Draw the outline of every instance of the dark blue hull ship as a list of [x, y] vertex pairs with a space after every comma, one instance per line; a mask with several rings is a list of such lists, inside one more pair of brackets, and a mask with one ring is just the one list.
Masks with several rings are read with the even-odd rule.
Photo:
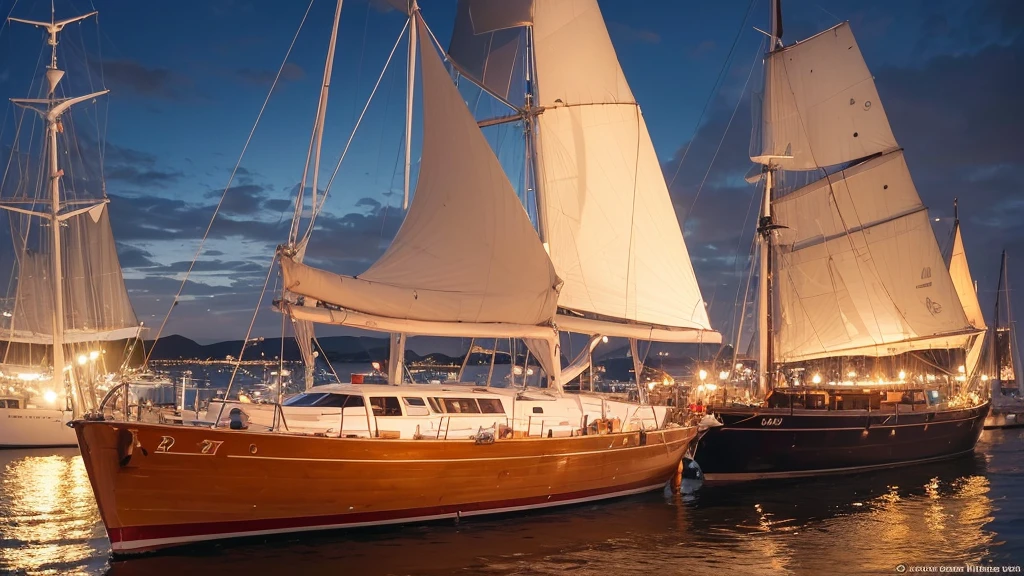
[[988, 401], [976, 406], [957, 408], [929, 403], [922, 391], [913, 392], [909, 402], [887, 401], [887, 392], [790, 391], [776, 390], [769, 396], [766, 407], [726, 408], [714, 412], [722, 425], [709, 428], [698, 440], [694, 457], [703, 470], [706, 482], [728, 482], [838, 474], [907, 465], [955, 457], [972, 452], [982, 431], [990, 406]]

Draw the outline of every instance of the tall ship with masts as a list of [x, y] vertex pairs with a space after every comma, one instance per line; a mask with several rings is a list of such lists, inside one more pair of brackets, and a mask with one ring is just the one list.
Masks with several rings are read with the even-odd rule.
[[38, 98], [12, 99], [17, 127], [0, 194], [0, 206], [8, 217], [15, 265], [0, 324], [0, 340], [6, 343], [0, 368], [0, 447], [74, 446], [77, 442], [74, 432], [67, 424], [73, 416], [95, 408], [104, 383], [101, 377], [120, 368], [122, 350], [113, 350], [107, 367], [106, 343], [137, 338], [140, 328], [128, 298], [111, 229], [99, 150], [79, 143], [79, 131], [89, 131], [91, 121], [75, 123], [71, 113], [72, 106], [88, 106], [107, 93], [107, 89], [79, 96], [64, 95], [65, 72], [58, 65], [59, 35], [69, 26], [77, 26], [97, 13], [93, 12], [62, 20], [36, 21], [12, 17], [8, 20], [18, 26], [27, 24], [45, 31], [46, 67]]
[[[990, 407], [983, 394], [970, 387], [981, 379], [977, 367], [984, 331], [984, 320], [969, 318], [940, 252], [928, 215], [914, 185], [902, 151], [893, 135], [873, 81], [847, 22], [789, 46], [781, 45], [782, 25], [778, 0], [773, 0], [770, 48], [765, 58], [765, 85], [760, 134], [752, 159], [763, 166], [764, 195], [758, 231], [760, 242], [759, 320], [759, 369], [763, 403], [757, 407], [719, 408], [716, 423], [700, 438], [694, 456], [711, 482], [807, 476], [889, 467], [961, 455], [973, 450]], [[806, 179], [816, 173], [824, 177], [790, 191], [785, 189], [785, 178]]]
[[[317, 385], [275, 407], [268, 426], [247, 418], [244, 407], [226, 404], [212, 426], [178, 426], [96, 418], [75, 421], [83, 456], [114, 553], [125, 554], [202, 540], [450, 518], [572, 504], [660, 489], [676, 472], [697, 428], [681, 424], [673, 408], [584, 393], [563, 395], [562, 386], [587, 368], [593, 348], [607, 336], [628, 337], [634, 350], [642, 340], [716, 343], [721, 337], [712, 331], [645, 121], [626, 82], [595, 0], [461, 1], [449, 58], [457, 72], [512, 108], [511, 118], [476, 120], [454, 84], [416, 3], [397, 3], [407, 20], [402, 34], [409, 45], [407, 123], [413, 112], [413, 78], [421, 77], [423, 129], [422, 159], [405, 220], [387, 251], [361, 275], [341, 275], [308, 264], [309, 234], [326, 197], [317, 180], [327, 100], [342, 3], [338, 1], [306, 170], [313, 168], [309, 195], [298, 197], [291, 236], [278, 252], [284, 288], [276, 306], [291, 318], [301, 345], [309, 346], [313, 323], [343, 325], [393, 334], [388, 385]], [[408, 335], [517, 339], [526, 345], [544, 373], [541, 386], [411, 385], [401, 375], [403, 340]], [[520, 121], [531, 164], [527, 184], [540, 218], [534, 224], [481, 130], [481, 124]], [[587, 333], [591, 344], [563, 369], [560, 349], [562, 332]], [[526, 79], [524, 102], [510, 102], [515, 78]]]
[[991, 397], [992, 410], [985, 422], [985, 429], [1003, 429], [1024, 427], [1024, 381], [1019, 372], [1019, 352], [1010, 301], [1010, 292], [1007, 266], [1008, 258], [1005, 249], [1002, 253], [994, 313], [994, 324], [991, 329], [990, 344], [987, 348], [988, 354], [985, 364]]

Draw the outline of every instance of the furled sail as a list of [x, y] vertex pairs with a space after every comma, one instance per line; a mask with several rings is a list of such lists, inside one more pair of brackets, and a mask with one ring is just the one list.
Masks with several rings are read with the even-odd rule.
[[[65, 314], [65, 343], [108, 341], [134, 337], [138, 331], [138, 323], [126, 290], [105, 203], [92, 210], [67, 218], [62, 241]], [[50, 254], [20, 247], [17, 291], [9, 325], [0, 329], [0, 340], [38, 344], [52, 343], [53, 325], [52, 261]]]
[[752, 159], [765, 164], [768, 156], [789, 156], [793, 158], [776, 158], [771, 161], [783, 170], [810, 170], [841, 164], [893, 149], [897, 146], [869, 70], [860, 52], [848, 23], [842, 23], [807, 40], [770, 53], [766, 60], [765, 85], [760, 153]]
[[952, 280], [947, 272], [924, 207], [913, 184], [902, 151], [895, 151], [855, 165], [774, 201], [774, 214], [779, 228], [776, 246], [778, 272], [773, 279], [780, 313], [775, 323], [776, 361], [788, 362], [843, 355], [887, 356], [918, 349], [946, 349], [963, 347], [980, 331], [969, 323]]
[[[712, 331], [666, 182], [643, 117], [621, 69], [596, 0], [533, 0], [531, 13], [519, 2], [508, 3], [491, 0], [460, 0], [460, 13], [472, 16], [457, 23], [454, 38], [467, 36], [466, 21], [475, 26], [477, 34], [532, 23], [536, 70], [536, 104], [542, 107], [537, 119], [538, 188], [542, 230], [555, 270], [564, 282], [557, 304], [571, 313], [559, 315], [559, 327], [568, 330], [597, 330], [606, 335], [634, 337], [647, 326], [646, 336], [685, 342], [720, 342], [720, 335]], [[497, 62], [497, 54], [493, 47], [483, 55], [470, 56], [453, 40], [451, 55], [456, 62]], [[477, 50], [488, 49], [487, 38], [478, 38]]]
[[[432, 335], [464, 335], [466, 324], [524, 326], [550, 325], [555, 312], [560, 281], [508, 179], [431, 44], [431, 36], [418, 18], [422, 70], [424, 124], [422, 161], [414, 198], [403, 224], [387, 251], [364, 273], [354, 277], [325, 272], [283, 256], [281, 262], [287, 291], [345, 308], [359, 327], [370, 321], [383, 330], [420, 334], [427, 325]], [[514, 328], [504, 334], [517, 337]], [[341, 317], [329, 321], [348, 323]]]

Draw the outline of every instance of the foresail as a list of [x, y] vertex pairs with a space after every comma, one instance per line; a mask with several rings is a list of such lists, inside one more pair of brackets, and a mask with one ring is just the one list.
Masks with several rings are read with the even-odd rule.
[[786, 362], [841, 355], [884, 356], [917, 349], [963, 347], [978, 330], [969, 324], [939, 250], [926, 211], [914, 187], [901, 150], [856, 165], [777, 200], [773, 203], [778, 232], [775, 282], [779, 310], [775, 328], [777, 362]]
[[953, 245], [949, 263], [949, 273], [966, 316], [969, 323], [976, 328], [982, 329], [986, 328], [984, 317], [979, 302], [973, 279], [970, 271], [964, 247], [959, 225], [957, 225], [954, 231]]
[[537, 64], [537, 88], [540, 104], [546, 107], [539, 117], [540, 190], [545, 209], [545, 236], [556, 271], [564, 281], [558, 306], [609, 318], [674, 328], [710, 330], [709, 321], [675, 211], [644, 118], [629, 89], [595, 0], [536, 1], [534, 11], [534, 40]]
[[802, 42], [770, 53], [766, 59], [761, 148], [754, 160], [766, 163], [765, 156], [792, 156], [792, 158], [776, 158], [771, 161], [783, 170], [809, 170], [846, 163], [894, 149], [897, 145], [878, 95], [873, 78], [864, 61], [848, 23], [844, 23]]
[[[73, 216], [66, 221], [63, 246], [65, 313], [65, 343], [118, 340], [136, 336], [138, 324], [125, 287], [106, 206], [96, 209]], [[0, 330], [0, 340], [41, 344], [52, 343], [53, 325], [52, 261], [50, 254], [22, 248], [19, 261], [17, 293], [8, 328]]]
[[519, 325], [550, 325], [557, 302], [559, 280], [524, 209], [432, 45], [431, 37], [420, 21], [424, 121], [422, 161], [415, 193], [409, 212], [389, 249], [365, 273], [355, 277], [332, 274], [283, 257], [282, 264], [286, 290], [371, 317], [434, 323], [505, 323]]

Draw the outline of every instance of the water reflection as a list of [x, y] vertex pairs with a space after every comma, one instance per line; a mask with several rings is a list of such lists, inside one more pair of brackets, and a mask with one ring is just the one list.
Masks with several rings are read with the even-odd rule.
[[[1024, 457], [1024, 433], [985, 433], [977, 455], [948, 462], [846, 477], [704, 488], [694, 496], [656, 493], [610, 503], [524, 515], [417, 526], [370, 529], [257, 540], [227, 546], [215, 545], [109, 564], [111, 574], [187, 573], [201, 567], [203, 572], [292, 574], [349, 573], [396, 574], [603, 574], [631, 571], [671, 574], [731, 573], [756, 575], [851, 574], [890, 574], [897, 564], [975, 563], [1000, 565], [1024, 563]], [[0, 567], [34, 573], [100, 573], [107, 569], [109, 550], [79, 456], [72, 450], [56, 453], [0, 452], [5, 469], [0, 500], [4, 519]]]
[[37, 573], [67, 574], [96, 572], [106, 564], [105, 557], [108, 547], [83, 462], [77, 449], [51, 449], [47, 450], [0, 450], [0, 460], [2, 488], [0, 492], [0, 568]]

